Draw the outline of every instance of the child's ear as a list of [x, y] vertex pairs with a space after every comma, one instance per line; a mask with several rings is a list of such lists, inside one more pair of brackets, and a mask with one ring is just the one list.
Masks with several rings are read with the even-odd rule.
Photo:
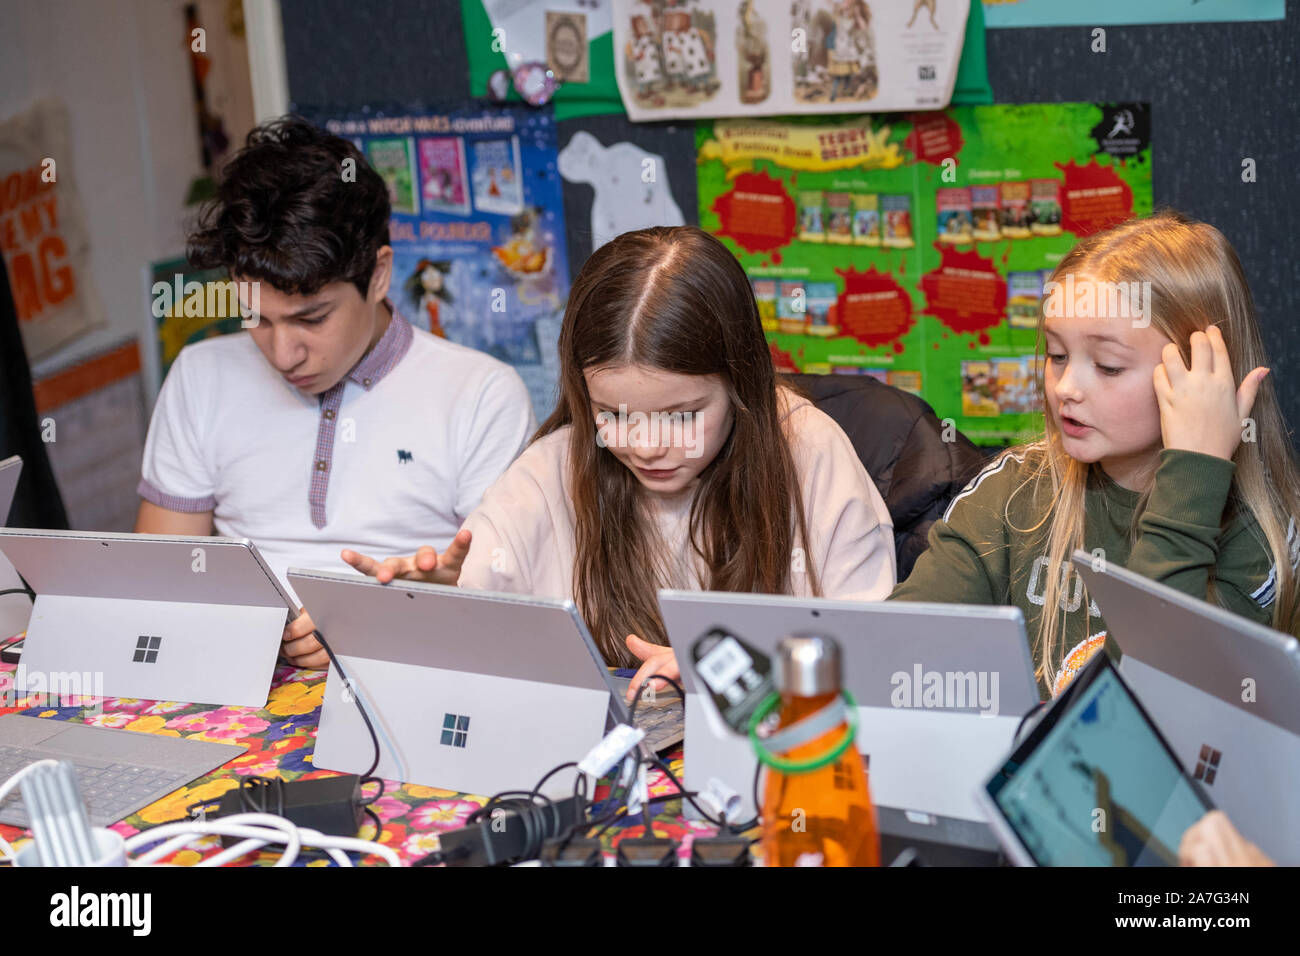
[[371, 276], [368, 300], [372, 303], [381, 302], [387, 297], [392, 280], [393, 251], [391, 246], [385, 245], [379, 248], [376, 255], [376, 262]]

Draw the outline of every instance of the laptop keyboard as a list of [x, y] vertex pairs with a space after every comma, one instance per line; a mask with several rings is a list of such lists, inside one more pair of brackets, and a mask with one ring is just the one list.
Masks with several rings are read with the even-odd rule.
[[[40, 747], [16, 747], [0, 745], [0, 781], [5, 780], [31, 763], [43, 759], [68, 760], [74, 766], [80, 790], [87, 807], [91, 826], [103, 826], [120, 820], [188, 782], [194, 775], [188, 772], [110, 762], [107, 766], [94, 766], [71, 760], [63, 753], [44, 750]], [[21, 783], [5, 800], [0, 810], [0, 822], [26, 828], [31, 826], [27, 811], [21, 802]]]

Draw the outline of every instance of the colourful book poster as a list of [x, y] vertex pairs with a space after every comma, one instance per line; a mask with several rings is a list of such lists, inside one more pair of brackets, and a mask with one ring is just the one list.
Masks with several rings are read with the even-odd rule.
[[464, 216], [470, 214], [469, 183], [463, 138], [459, 137], [420, 137], [418, 141], [422, 203], [425, 213], [441, 212]]
[[488, 139], [471, 143], [471, 158], [474, 206], [480, 211], [514, 216], [522, 210], [522, 172], [519, 143], [516, 137]]
[[[1027, 439], [1041, 431], [1035, 353], [1043, 281], [1080, 238], [1152, 210], [1150, 114], [1145, 104], [1065, 103], [955, 107], [937, 113], [755, 120], [720, 119], [696, 124], [700, 226], [718, 236], [767, 295], [776, 292], [775, 320], [764, 325], [775, 365], [782, 370], [869, 375], [922, 396], [935, 410], [979, 444], [995, 445]], [[851, 243], [832, 240], [844, 195], [852, 215]], [[757, 209], [765, 211], [762, 230], [754, 227]], [[874, 211], [879, 239], [869, 224]]]
[[237, 332], [246, 327], [238, 310], [238, 302], [233, 310], [227, 296], [219, 293], [218, 288], [229, 284], [229, 277], [224, 269], [198, 270], [191, 268], [185, 256], [153, 262], [148, 268], [148, 284], [150, 291], [150, 309], [155, 328], [159, 356], [160, 384], [166, 377], [173, 362], [186, 345], [222, 335]]
[[388, 186], [390, 202], [393, 211], [414, 214], [419, 213], [419, 206], [416, 200], [416, 175], [414, 151], [410, 137], [372, 139], [366, 142], [366, 155], [373, 168], [378, 172]]
[[539, 421], [554, 409], [558, 380], [558, 335], [569, 287], [566, 236], [555, 124], [551, 110], [519, 106], [401, 113], [311, 111], [306, 117], [334, 134], [359, 140], [366, 155], [390, 157], [395, 170], [399, 153], [394, 143], [412, 142], [414, 206], [395, 205], [388, 229], [394, 257], [390, 298], [404, 316], [420, 329], [493, 356], [515, 368], [527, 387]]

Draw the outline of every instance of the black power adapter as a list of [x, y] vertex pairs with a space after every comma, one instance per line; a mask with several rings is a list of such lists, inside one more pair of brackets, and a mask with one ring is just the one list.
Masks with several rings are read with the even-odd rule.
[[555, 837], [584, 822], [588, 802], [581, 797], [572, 796], [555, 801], [548, 807], [538, 806], [528, 821], [515, 810], [503, 808], [494, 811], [490, 819], [439, 835], [439, 850], [424, 859], [429, 863], [444, 863], [448, 866], [487, 866], [508, 865], [538, 855], [544, 841]]
[[[313, 829], [327, 835], [356, 837], [364, 820], [364, 803], [358, 775], [349, 774], [332, 777], [286, 782], [273, 778], [244, 778], [241, 785], [224, 793], [216, 809], [203, 815], [209, 820], [252, 812], [265, 812], [285, 817], [298, 827]], [[229, 847], [242, 838], [222, 836], [223, 845]]]

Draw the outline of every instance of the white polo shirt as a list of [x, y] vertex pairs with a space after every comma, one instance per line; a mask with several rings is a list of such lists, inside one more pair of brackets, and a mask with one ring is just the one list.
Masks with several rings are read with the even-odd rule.
[[213, 511], [216, 534], [253, 540], [283, 584], [289, 566], [345, 571], [339, 552], [345, 546], [379, 558], [412, 554], [422, 544], [444, 549], [484, 494], [524, 447], [536, 426], [528, 392], [517, 371], [497, 359], [414, 328], [395, 311], [387, 331], [374, 348], [333, 388], [317, 397], [292, 388], [270, 365], [246, 331], [185, 346], [173, 364], [159, 394], [145, 446], [139, 495], [160, 507], [183, 512]]

